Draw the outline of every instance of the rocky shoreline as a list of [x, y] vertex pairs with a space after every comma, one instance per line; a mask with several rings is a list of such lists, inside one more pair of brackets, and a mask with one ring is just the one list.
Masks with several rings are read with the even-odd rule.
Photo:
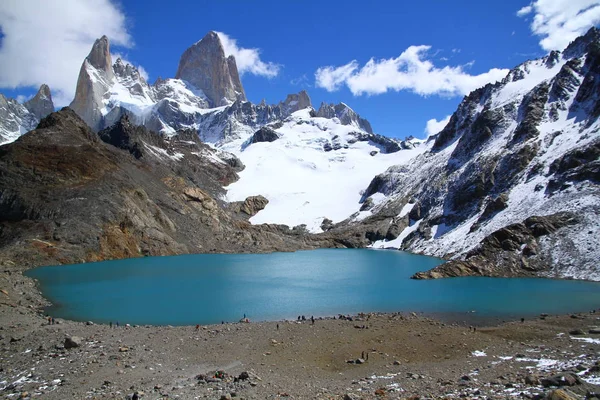
[[451, 318], [433, 317], [413, 313], [361, 314], [350, 319], [319, 319], [314, 322], [280, 321], [223, 324], [208, 326], [115, 326], [60, 320], [51, 325], [42, 310], [47, 304], [31, 279], [17, 271], [1, 273], [0, 314], [0, 393], [3, 398], [88, 399], [115, 399], [140, 398], [146, 399], [313, 398], [327, 399], [418, 398], [593, 398], [600, 390], [600, 329], [600, 313], [591, 312], [564, 316], [545, 316], [484, 326], [453, 322]]

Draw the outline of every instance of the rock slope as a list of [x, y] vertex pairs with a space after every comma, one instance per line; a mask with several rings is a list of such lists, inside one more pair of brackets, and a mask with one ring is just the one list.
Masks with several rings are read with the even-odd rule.
[[[43, 119], [37, 128], [12, 143], [0, 146], [0, 263], [24, 268], [37, 265], [48, 265], [129, 257], [206, 252], [247, 252], [282, 251], [306, 248], [338, 246], [333, 240], [308, 236], [284, 226], [274, 225], [254, 226], [227, 209], [222, 199], [224, 186], [238, 179], [237, 172], [244, 168], [235, 156], [212, 148], [200, 142], [195, 132], [181, 132], [168, 138], [131, 124], [126, 116], [115, 125], [96, 134], [70, 109], [66, 108]], [[266, 203], [257, 197], [248, 199], [239, 209], [241, 213], [252, 214]]]
[[462, 275], [538, 275], [600, 280], [600, 251], [596, 239], [600, 233], [600, 122], [600, 30], [593, 28], [584, 36], [577, 39], [562, 52], [554, 51], [544, 58], [523, 63], [510, 71], [502, 81], [484, 86], [465, 97], [445, 128], [428, 142], [429, 150], [407, 163], [393, 167], [373, 180], [365, 194], [365, 199], [385, 197], [376, 207], [374, 213], [390, 222], [389, 228], [382, 230], [373, 247], [393, 247], [448, 258], [453, 261], [428, 274], [418, 274], [420, 278]]

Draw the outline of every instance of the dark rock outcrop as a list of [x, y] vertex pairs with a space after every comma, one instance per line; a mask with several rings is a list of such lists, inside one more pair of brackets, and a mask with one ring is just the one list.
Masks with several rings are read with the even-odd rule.
[[265, 126], [260, 129], [253, 134], [250, 141], [251, 143], [266, 142], [272, 142], [278, 139], [279, 137], [277, 133], [271, 128], [267, 126]]

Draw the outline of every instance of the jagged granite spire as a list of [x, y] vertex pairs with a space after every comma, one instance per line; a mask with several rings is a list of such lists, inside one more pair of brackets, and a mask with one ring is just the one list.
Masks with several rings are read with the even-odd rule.
[[236, 62], [233, 56], [226, 57], [222, 43], [216, 32], [211, 31], [204, 38], [187, 49], [181, 57], [176, 75], [177, 79], [185, 80], [204, 92], [212, 107], [226, 105], [237, 100], [246, 101], [245, 93], [239, 77]]
[[23, 104], [37, 119], [41, 119], [45, 117], [49, 114], [54, 111], [54, 107], [51, 94], [50, 89], [46, 84], [42, 84], [34, 97]]
[[74, 99], [70, 106], [93, 130], [98, 131], [102, 126], [102, 115], [101, 110], [103, 106], [103, 97], [114, 80], [114, 73], [112, 67], [112, 61], [109, 40], [105, 35], [96, 40], [89, 54], [84, 61], [80, 70]]
[[107, 36], [103, 35], [101, 38], [96, 40], [89, 54], [86, 59], [90, 64], [92, 66], [98, 70], [104, 71], [108, 78], [113, 78], [112, 61], [110, 50], [110, 45]]

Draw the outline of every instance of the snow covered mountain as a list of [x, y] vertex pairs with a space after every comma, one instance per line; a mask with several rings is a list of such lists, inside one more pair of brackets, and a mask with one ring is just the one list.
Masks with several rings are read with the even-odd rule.
[[49, 87], [43, 83], [33, 98], [21, 104], [17, 100], [6, 97], [0, 93], [0, 145], [14, 141], [23, 134], [35, 128], [42, 118], [54, 111], [54, 107]]
[[[95, 131], [109, 127], [126, 114], [132, 122], [169, 136], [180, 130], [191, 129], [197, 131], [202, 140], [238, 156], [247, 167], [239, 182], [229, 188], [227, 200], [242, 201], [249, 196], [263, 194], [270, 202], [268, 207], [251, 220], [256, 223], [267, 222], [286, 224], [292, 226], [306, 224], [311, 232], [319, 232], [324, 218], [337, 222], [344, 220], [353, 213], [364, 189], [375, 175], [419, 152], [419, 140], [399, 141], [374, 134], [369, 122], [345, 104], [322, 104], [316, 112], [306, 91], [288, 95], [285, 100], [273, 106], [263, 102], [257, 105], [247, 101], [232, 57], [226, 57], [217, 33], [209, 32], [204, 38], [184, 52], [175, 79], [159, 79], [150, 86], [134, 67], [119, 60], [112, 64], [108, 39], [104, 37], [97, 40], [81, 68], [76, 95], [71, 106]], [[259, 137], [268, 132], [269, 139]]]
[[544, 58], [526, 62], [511, 70], [501, 82], [486, 85], [466, 96], [444, 129], [427, 142], [428, 150], [410, 161], [390, 168], [370, 183], [363, 200], [376, 199], [377, 203], [372, 210], [375, 215], [388, 216], [373, 246], [401, 248], [456, 260], [419, 278], [459, 275], [520, 275], [535, 274], [592, 279], [600, 279], [598, 238], [600, 234], [600, 93], [600, 31], [594, 28], [584, 36], [577, 39], [562, 52], [554, 51]]
[[[169, 140], [181, 131], [196, 132], [202, 141], [218, 151], [209, 157], [218, 163], [226, 163], [230, 152], [240, 159], [239, 180], [225, 182], [227, 193], [214, 189], [219, 201], [255, 210], [247, 215], [253, 224], [270, 223], [298, 227], [295, 232], [327, 233], [322, 236], [346, 247], [363, 246], [400, 248], [453, 260], [432, 271], [419, 274], [418, 278], [466, 275], [547, 275], [600, 280], [600, 248], [596, 243], [600, 228], [600, 122], [600, 31], [594, 28], [560, 52], [555, 51], [541, 59], [526, 62], [511, 70], [501, 82], [486, 85], [465, 97], [443, 131], [423, 141], [410, 137], [402, 141], [375, 134], [369, 122], [345, 104], [322, 104], [315, 110], [306, 91], [288, 95], [279, 105], [253, 104], [246, 99], [233, 56], [227, 58], [217, 33], [211, 32], [183, 53], [175, 78], [159, 79], [153, 84], [147, 83], [136, 68], [118, 59], [113, 63], [107, 37], [98, 38], [81, 67], [76, 94], [70, 107], [97, 133], [125, 120], [130, 124], [143, 126]], [[49, 90], [40, 91], [34, 104], [24, 105], [0, 97], [0, 132], [4, 141], [11, 141], [34, 126], [48, 108]], [[147, 141], [147, 135], [138, 140], [146, 151], [175, 164], [180, 158], [179, 154]], [[184, 157], [201, 157], [192, 151]]]
[[[284, 120], [264, 127], [248, 138], [242, 137], [224, 144], [221, 148], [237, 155], [246, 166], [245, 170], [239, 173], [240, 179], [228, 187], [228, 201], [238, 201], [252, 195], [261, 194], [269, 200], [268, 206], [249, 221], [256, 223], [281, 223], [291, 226], [306, 224], [310, 232], [320, 232], [325, 219], [335, 223], [346, 219], [356, 210], [364, 190], [374, 176], [391, 166], [407, 160], [422, 152], [419, 140], [413, 140], [399, 142], [366, 132], [354, 124], [342, 125], [337, 117], [330, 119], [315, 116], [315, 111], [310, 107], [295, 112]], [[346, 112], [354, 112], [345, 106]]]

